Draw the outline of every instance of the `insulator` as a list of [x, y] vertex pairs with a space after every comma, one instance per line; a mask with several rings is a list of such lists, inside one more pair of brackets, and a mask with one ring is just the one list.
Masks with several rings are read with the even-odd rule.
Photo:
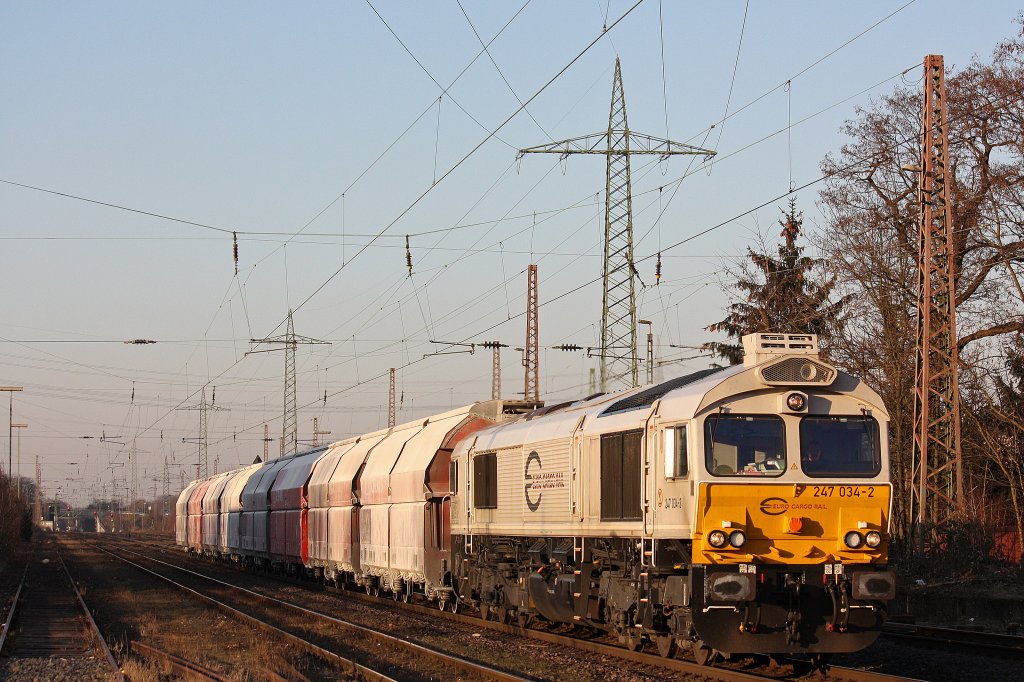
[[657, 256], [656, 265], [656, 269], [655, 273], [656, 283], [660, 283], [660, 281], [662, 274], [662, 269], [661, 252], [658, 252]]
[[237, 232], [232, 232], [233, 240], [233, 257], [235, 270], [235, 274], [238, 275], [239, 248], [238, 247]]
[[409, 276], [413, 275], [412, 274], [412, 266], [413, 268], [410, 246], [410, 242], [409, 235], [406, 235], [406, 264], [409, 272]]
[[211, 405], [215, 404], [216, 398], [216, 387], [214, 386], [213, 388]]
[[323, 403], [326, 407], [327, 399], [327, 391], [325, 388], [323, 400]]

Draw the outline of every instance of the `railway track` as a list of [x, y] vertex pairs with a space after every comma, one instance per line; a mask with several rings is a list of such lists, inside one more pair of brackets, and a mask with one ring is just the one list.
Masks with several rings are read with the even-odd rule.
[[974, 653], [1009, 659], [1024, 660], [1024, 637], [979, 631], [911, 624], [889, 623], [883, 628], [883, 636], [923, 648], [964, 649]]
[[[477, 628], [483, 627], [493, 630], [602, 656], [612, 657], [654, 669], [667, 670], [727, 682], [763, 682], [767, 679], [778, 680], [800, 679], [814, 673], [807, 661], [792, 660], [773, 667], [773, 674], [763, 674], [744, 669], [744, 662], [729, 663], [724, 667], [708, 667], [686, 660], [665, 657], [642, 651], [630, 651], [615, 644], [572, 636], [542, 629], [528, 628], [483, 619], [477, 615], [440, 611], [435, 607], [409, 603], [390, 602], [355, 591], [333, 592], [328, 589], [328, 593], [383, 607], [394, 608], [427, 616], [433, 621], [439, 618]], [[905, 682], [911, 679], [864, 670], [831, 666], [826, 679], [860, 682]], [[140, 545], [179, 558], [179, 548], [148, 541], [131, 540], [132, 545]], [[146, 557], [150, 560], [189, 574], [204, 575], [192, 569], [150, 557]], [[271, 597], [275, 603], [311, 612], [306, 608]], [[281, 577], [286, 582], [311, 588], [315, 584]], [[203, 575], [207, 580], [223, 583], [220, 579]], [[137, 554], [134, 550], [124, 550]]]
[[0, 636], [0, 655], [10, 659], [57, 659], [85, 661], [96, 660], [98, 673], [107, 672], [112, 679], [124, 680], [116, 661], [98, 629], [73, 580], [55, 543], [45, 542], [26, 568]]
[[[450, 676], [453, 670], [458, 670], [462, 680], [499, 680], [503, 682], [526, 682], [527, 678], [499, 669], [450, 655], [435, 649], [397, 638], [386, 633], [272, 597], [124, 548], [112, 551], [94, 543], [93, 548], [151, 575], [221, 610], [230, 616], [267, 632], [336, 665], [342, 671], [357, 678], [385, 682], [394, 680], [441, 679]], [[160, 566], [161, 571], [141, 564], [139, 560]], [[162, 570], [170, 568], [177, 572], [173, 579]], [[346, 651], [344, 657], [336, 651]]]

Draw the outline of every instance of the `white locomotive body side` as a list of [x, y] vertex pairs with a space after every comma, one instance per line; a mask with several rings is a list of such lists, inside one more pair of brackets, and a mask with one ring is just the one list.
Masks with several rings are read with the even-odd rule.
[[[453, 454], [452, 539], [460, 599], [506, 619], [541, 616], [549, 620], [581, 623], [616, 633], [628, 647], [653, 638], [666, 650], [682, 643], [700, 650], [828, 653], [861, 649], [876, 638], [895, 583], [885, 567], [891, 492], [888, 475], [887, 414], [878, 396], [860, 381], [820, 361], [816, 352], [783, 345], [781, 350], [756, 348], [744, 365], [705, 371], [658, 384], [543, 410], [512, 423], [492, 426], [463, 441]], [[806, 457], [824, 439], [828, 455], [824, 470]]]

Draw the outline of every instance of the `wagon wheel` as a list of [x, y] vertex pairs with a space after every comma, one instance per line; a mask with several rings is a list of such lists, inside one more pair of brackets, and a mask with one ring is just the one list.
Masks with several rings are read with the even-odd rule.
[[702, 640], [699, 639], [693, 642], [691, 646], [695, 661], [698, 665], [707, 666], [712, 666], [718, 657], [718, 652], [705, 644]]
[[489, 620], [490, 612], [490, 606], [487, 604], [482, 602], [478, 604], [479, 615], [481, 619], [485, 621]]
[[458, 613], [461, 609], [461, 602], [459, 601], [457, 596], [453, 595], [453, 599], [449, 603], [449, 608], [450, 612], [454, 614]]
[[500, 607], [497, 612], [498, 617], [498, 621], [503, 624], [508, 625], [512, 623], [514, 619], [514, 612], [512, 609], [504, 607]]
[[519, 627], [524, 628], [528, 628], [530, 624], [532, 619], [530, 614], [526, 612], [518, 612], [516, 616], [516, 620]]
[[410, 599], [411, 596], [409, 592], [405, 590], [402, 590], [400, 594], [401, 601], [404, 603], [409, 603]]
[[438, 597], [437, 601], [437, 605], [438, 609], [442, 611], [446, 610], [447, 604], [447, 600], [443, 595]]
[[655, 638], [656, 643], [659, 654], [664, 658], [673, 658], [678, 650], [676, 638], [671, 635], [660, 635]]
[[642, 636], [632, 633], [628, 633], [620, 637], [624, 647], [631, 652], [637, 652], [642, 648], [644, 640]]

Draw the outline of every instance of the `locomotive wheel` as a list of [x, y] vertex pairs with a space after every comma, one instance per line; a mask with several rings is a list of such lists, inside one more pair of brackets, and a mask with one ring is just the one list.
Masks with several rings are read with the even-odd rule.
[[656, 643], [659, 654], [664, 658], [674, 658], [678, 648], [677, 645], [676, 638], [671, 635], [662, 635], [655, 638]]
[[701, 640], [696, 640], [691, 644], [694, 658], [698, 665], [707, 666], [713, 665], [718, 656], [718, 652], [708, 646]]

